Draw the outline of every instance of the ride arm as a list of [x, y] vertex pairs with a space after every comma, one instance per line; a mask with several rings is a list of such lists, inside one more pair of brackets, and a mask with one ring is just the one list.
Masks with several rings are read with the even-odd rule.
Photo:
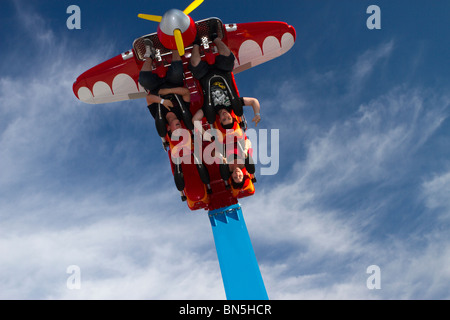
[[253, 119], [252, 118], [252, 122], [255, 122], [255, 128], [260, 121], [261, 121], [260, 110], [260, 104], [258, 100], [259, 99], [248, 97], [244, 97], [243, 100], [245, 106], [251, 106], [253, 110], [255, 115]]

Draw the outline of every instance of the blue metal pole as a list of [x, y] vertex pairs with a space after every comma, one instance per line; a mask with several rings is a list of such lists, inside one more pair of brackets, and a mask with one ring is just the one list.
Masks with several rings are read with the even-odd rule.
[[265, 287], [245, 223], [240, 204], [230, 206], [211, 211], [208, 214], [212, 228], [217, 253], [222, 276], [227, 300], [267, 300], [268, 296]]

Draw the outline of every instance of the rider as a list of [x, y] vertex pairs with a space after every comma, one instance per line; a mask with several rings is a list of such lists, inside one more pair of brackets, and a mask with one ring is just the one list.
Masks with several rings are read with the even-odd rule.
[[255, 167], [252, 160], [250, 162], [249, 152], [251, 149], [251, 143], [249, 139], [245, 139], [245, 143], [243, 149], [239, 148], [236, 143], [234, 148], [230, 148], [233, 150], [227, 150], [227, 157], [224, 161], [228, 166], [229, 170], [231, 174], [232, 182], [236, 189], [240, 187], [244, 184], [245, 179], [248, 178], [246, 173], [254, 174], [255, 170]]
[[[227, 87], [231, 89], [230, 76], [234, 66], [235, 56], [217, 33], [213, 30], [210, 37], [218, 49], [219, 54], [215, 59], [214, 65], [210, 65], [205, 61], [201, 59], [200, 50], [200, 41], [197, 37], [193, 45], [192, 54], [189, 65], [189, 69], [195, 78], [200, 80], [202, 86], [208, 97], [210, 96], [211, 104], [214, 110], [214, 116], [217, 112], [219, 116], [219, 121], [225, 129], [232, 129], [234, 120], [231, 114], [233, 101], [232, 103]], [[240, 98], [234, 103], [247, 106], [252, 106], [255, 115], [252, 121], [255, 122], [255, 126], [261, 121], [260, 109], [260, 105], [258, 100], [254, 98]], [[201, 121], [204, 115], [207, 115], [209, 106], [207, 102], [210, 99], [206, 99], [203, 107], [197, 111], [193, 118], [193, 121]], [[234, 113], [238, 116], [242, 116], [242, 112], [234, 110]], [[212, 28], [217, 30], [216, 23]], [[217, 73], [221, 77], [214, 78]], [[193, 122], [195, 124], [200, 122]]]
[[[182, 61], [177, 50], [172, 50], [172, 61], [165, 76], [161, 77], [156, 73], [152, 72], [153, 66], [153, 60], [155, 60], [156, 51], [150, 39], [145, 39], [146, 52], [144, 56], [145, 60], [139, 76], [139, 83], [145, 88], [148, 93], [146, 98], [149, 111], [155, 119], [164, 119], [168, 124], [171, 132], [181, 127], [180, 119], [185, 119], [183, 116], [183, 110], [188, 112], [190, 117], [189, 107], [190, 103], [190, 92], [184, 85], [183, 76], [184, 74]], [[158, 133], [162, 136], [165, 136], [165, 122], [161, 131], [157, 122]], [[185, 106], [182, 110], [180, 106], [181, 102]], [[191, 126], [188, 122], [187, 126]]]
[[227, 143], [226, 147], [221, 151], [215, 149], [213, 155], [214, 157], [219, 158], [220, 166], [224, 166], [225, 173], [221, 171], [222, 178], [227, 181], [231, 176], [231, 181], [234, 188], [237, 189], [242, 188], [247, 179], [250, 179], [250, 175], [255, 174], [255, 166], [251, 154], [253, 149], [252, 148], [251, 141], [245, 136], [242, 142], [233, 142]]

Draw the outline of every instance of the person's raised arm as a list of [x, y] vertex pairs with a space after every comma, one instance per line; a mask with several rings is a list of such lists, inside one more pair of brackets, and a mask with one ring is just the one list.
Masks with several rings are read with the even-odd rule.
[[203, 137], [204, 132], [202, 124], [202, 119], [204, 115], [203, 111], [204, 110], [200, 109], [193, 115], [192, 119], [192, 123], [193, 121], [194, 126], [201, 134]]
[[158, 103], [162, 104], [169, 110], [173, 107], [173, 103], [169, 100], [162, 99], [161, 97], [156, 95], [149, 94], [146, 96], [147, 104], [150, 105], [154, 103]]
[[245, 106], [251, 106], [254, 112], [254, 117], [251, 122], [255, 122], [255, 128], [260, 121], [261, 121], [260, 108], [260, 104], [258, 100], [259, 99], [248, 97], [244, 97], [243, 100]]
[[183, 100], [186, 102], [190, 102], [190, 90], [184, 87], [177, 87], [175, 88], [168, 88], [160, 89], [159, 92], [160, 95], [175, 94], [182, 96]]

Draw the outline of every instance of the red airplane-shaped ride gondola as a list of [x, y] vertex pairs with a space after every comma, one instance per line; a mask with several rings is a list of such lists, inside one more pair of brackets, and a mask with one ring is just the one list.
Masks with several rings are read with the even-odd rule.
[[[204, 40], [201, 50], [203, 59], [212, 64], [218, 53], [214, 43], [208, 39], [210, 22], [217, 23], [223, 41], [230, 49], [236, 57], [234, 69], [232, 73], [232, 85], [238, 94], [238, 90], [233, 75], [273, 59], [285, 53], [292, 48], [296, 39], [296, 33], [293, 27], [283, 22], [261, 22], [224, 24], [217, 18], [211, 18], [195, 22], [188, 15], [204, 1], [196, 0], [183, 11], [172, 9], [162, 16], [158, 16], [139, 14], [140, 18], [158, 22], [157, 32], [140, 37], [133, 42], [133, 48], [106, 61], [81, 74], [73, 85], [74, 94], [80, 101], [91, 104], [102, 104], [146, 97], [147, 93], [138, 81], [140, 71], [144, 63], [145, 39], [151, 39], [156, 49], [157, 57], [153, 72], [163, 76], [171, 62], [171, 50], [178, 50], [183, 62], [185, 87], [189, 89], [191, 97], [190, 110], [192, 115], [203, 106], [204, 93], [198, 80], [194, 78], [188, 68], [189, 59], [192, 49], [192, 43], [198, 34]], [[208, 209], [212, 226], [216, 226], [216, 220], [228, 221], [227, 213], [237, 217], [236, 210], [241, 215], [238, 199], [251, 196], [255, 193], [254, 183], [256, 179], [250, 174], [245, 186], [239, 189], [234, 189], [217, 163], [207, 164], [200, 162], [200, 168], [194, 158], [190, 163], [178, 163], [174, 157], [179, 151], [180, 143], [173, 140], [167, 135], [163, 139], [177, 187], [190, 210]], [[234, 282], [242, 284], [238, 289], [229, 289], [225, 286], [228, 298], [243, 297], [230, 292], [243, 292], [249, 276], [242, 272], [241, 267], [242, 280]], [[240, 126], [241, 132], [245, 135], [246, 124], [245, 117], [235, 117]], [[192, 148], [188, 150], [194, 150], [194, 140], [183, 142]], [[220, 261], [225, 284], [225, 262]], [[265, 298], [264, 294], [261, 296], [250, 294], [251, 299]], [[211, 126], [204, 118], [203, 123], [205, 130]], [[215, 234], [216, 247], [221, 239]], [[242, 257], [234, 257], [233, 260], [246, 260]], [[219, 261], [222, 260], [218, 249]], [[212, 127], [218, 127], [217, 121]], [[235, 245], [240, 247], [242, 243]]]

